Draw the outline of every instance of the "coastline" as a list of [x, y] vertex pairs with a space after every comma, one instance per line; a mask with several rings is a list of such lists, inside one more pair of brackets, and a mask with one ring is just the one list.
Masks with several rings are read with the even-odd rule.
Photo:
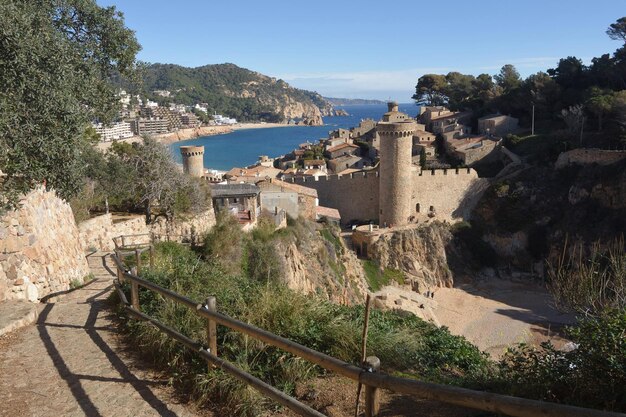
[[[156, 140], [161, 143], [168, 145], [175, 142], [187, 140], [205, 136], [211, 136], [230, 133], [237, 130], [252, 129], [257, 129], [296, 126], [283, 123], [239, 123], [235, 125], [205, 126], [195, 128], [183, 129], [173, 132], [151, 136]], [[125, 139], [117, 140], [117, 142], [135, 143], [141, 141], [141, 136], [135, 136]], [[114, 141], [108, 142], [100, 142], [95, 146], [101, 150], [105, 150], [109, 148]]]

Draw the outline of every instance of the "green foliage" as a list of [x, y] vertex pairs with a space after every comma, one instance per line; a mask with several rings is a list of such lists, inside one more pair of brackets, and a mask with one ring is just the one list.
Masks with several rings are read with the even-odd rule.
[[[292, 100], [306, 103], [323, 108], [329, 105], [318, 93], [292, 88], [282, 80], [276, 80], [226, 62], [226, 64], [209, 65], [193, 68], [188, 68], [171, 64], [150, 64], [144, 70], [143, 78], [144, 86], [144, 96], [162, 103], [165, 99], [152, 93], [155, 90], [169, 90], [173, 94], [169, 100], [188, 105], [193, 105], [197, 103], [207, 103], [210, 114], [217, 113], [224, 114], [242, 121], [282, 122], [283, 116], [277, 113], [274, 105], [268, 105], [268, 100], [279, 105], [286, 102], [285, 94]], [[254, 97], [245, 97], [244, 91], [256, 93]]]
[[588, 251], [584, 249], [582, 244], [569, 247], [566, 239], [561, 253], [552, 255], [552, 259], [548, 260], [548, 266], [549, 288], [560, 306], [584, 314], [597, 315], [608, 309], [626, 309], [626, 250], [624, 246], [624, 240], [623, 236], [603, 245], [599, 241], [595, 242]]
[[395, 282], [401, 285], [405, 284], [405, 278], [402, 271], [389, 268], [383, 270], [377, 265], [375, 261], [369, 260], [362, 260], [362, 264], [366, 275], [366, 279], [371, 290], [375, 292], [386, 286], [391, 284], [391, 282]]
[[119, 104], [108, 78], [116, 71], [134, 80], [135, 56], [139, 48], [132, 31], [125, 28], [122, 16], [114, 7], [100, 8], [94, 0], [44, 0], [33, 2], [7, 0], [0, 3], [0, 88], [9, 94], [0, 94], [0, 168], [7, 176], [0, 190], [0, 206], [13, 207], [19, 194], [45, 182], [65, 198], [76, 195], [81, 187], [85, 164], [82, 157], [90, 141], [86, 126], [94, 117], [107, 122], [114, 114]]
[[[228, 273], [216, 262], [203, 260], [188, 248], [172, 243], [158, 244], [155, 267], [145, 272], [145, 277], [156, 284], [171, 289], [192, 299], [200, 301], [210, 294], [216, 296], [219, 311], [309, 347], [353, 363], [359, 363], [359, 350], [364, 311], [363, 306], [350, 307], [335, 305], [319, 297], [297, 293], [272, 282], [261, 283], [256, 278]], [[387, 372], [400, 372], [432, 381], [449, 382], [461, 375], [469, 377], [481, 374], [488, 365], [487, 357], [462, 338], [412, 316], [407, 316], [392, 312], [372, 311], [370, 320], [369, 351], [379, 356]], [[144, 355], [170, 370], [175, 385], [199, 399], [221, 407], [224, 414], [251, 416], [261, 414], [269, 402], [254, 391], [217, 369], [209, 368], [191, 352], [160, 333], [154, 327], [140, 322], [128, 321], [126, 327], [132, 339], [141, 347]], [[218, 346], [221, 357], [279, 388], [291, 393], [295, 384], [320, 373], [320, 369], [285, 352], [242, 335], [218, 325]], [[192, 338], [206, 343], [205, 322], [192, 311], [178, 306], [149, 291], [140, 291], [141, 310]]]
[[567, 335], [575, 344], [575, 348], [569, 352], [556, 350], [550, 343], [542, 344], [541, 349], [525, 345], [510, 349], [499, 365], [500, 379], [498, 383], [500, 391], [511, 395], [622, 412], [626, 411], [626, 398], [623, 393], [626, 379], [626, 309], [608, 311], [595, 318], [584, 318], [575, 326], [566, 330]]

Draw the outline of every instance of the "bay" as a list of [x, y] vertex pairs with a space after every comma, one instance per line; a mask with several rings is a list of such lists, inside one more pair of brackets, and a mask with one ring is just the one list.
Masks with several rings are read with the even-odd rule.
[[[343, 109], [348, 112], [349, 116], [324, 117], [324, 126], [294, 126], [270, 128], [246, 129], [238, 130], [227, 134], [201, 137], [190, 140], [175, 142], [169, 146], [176, 161], [182, 163], [179, 147], [189, 145], [204, 146], [204, 168], [226, 171], [234, 167], [244, 167], [254, 164], [260, 155], [266, 155], [272, 157], [283, 155], [290, 152], [300, 144], [308, 141], [315, 143], [322, 139], [327, 138], [330, 131], [340, 128], [348, 129], [358, 125], [362, 119], [370, 118], [378, 121], [387, 110], [387, 105], [348, 105], [334, 107], [338, 109]], [[399, 104], [399, 110], [413, 116], [418, 112], [418, 107], [412, 103]]]

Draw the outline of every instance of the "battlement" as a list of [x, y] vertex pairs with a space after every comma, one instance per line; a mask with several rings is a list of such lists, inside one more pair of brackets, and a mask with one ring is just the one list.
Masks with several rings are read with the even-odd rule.
[[356, 172], [344, 175], [333, 174], [316, 177], [293, 177], [285, 180], [286, 182], [290, 182], [296, 184], [303, 185], [315, 183], [326, 182], [330, 182], [343, 180], [344, 181], [353, 179], [374, 178], [379, 178], [379, 171], [363, 171], [361, 172]]
[[203, 156], [204, 152], [204, 146], [181, 146], [180, 148], [180, 152], [183, 157], [198, 156]]
[[418, 176], [436, 176], [457, 175], [464, 175], [477, 176], [476, 171], [472, 168], [452, 168], [448, 169], [423, 169], [419, 171]]
[[408, 137], [413, 135], [417, 127], [416, 123], [412, 120], [406, 120], [408, 121], [396, 122], [382, 122], [378, 123], [376, 128], [377, 132], [382, 138], [387, 137]]

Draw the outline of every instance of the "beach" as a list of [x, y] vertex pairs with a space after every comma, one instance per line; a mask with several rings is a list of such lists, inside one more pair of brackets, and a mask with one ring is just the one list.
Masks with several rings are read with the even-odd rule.
[[[163, 144], [169, 144], [180, 141], [198, 138], [198, 137], [211, 136], [222, 134], [230, 133], [237, 130], [288, 127], [296, 126], [283, 123], [239, 123], [234, 125], [206, 126], [195, 128], [185, 129], [181, 129], [175, 132], [157, 135], [153, 135], [154, 139]], [[130, 138], [118, 140], [120, 142], [132, 143], [141, 141], [141, 136], [134, 136]], [[96, 147], [103, 150], [108, 149], [114, 141], [108, 142], [99, 142]]]

